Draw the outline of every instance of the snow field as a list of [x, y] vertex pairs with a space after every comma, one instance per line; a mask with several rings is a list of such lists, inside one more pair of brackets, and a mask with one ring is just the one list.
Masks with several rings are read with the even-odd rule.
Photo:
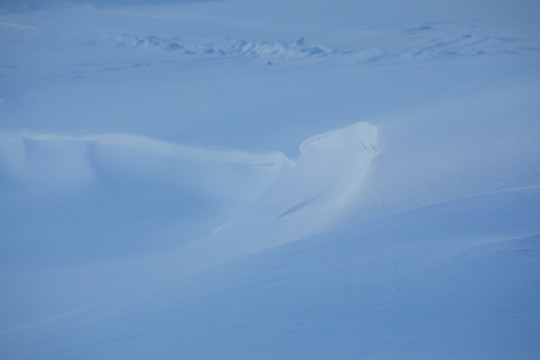
[[538, 6], [529, 1], [352, 1], [250, 1], [240, 0], [146, 3], [138, 0], [29, 2], [0, 2], [0, 94], [0, 357], [8, 359], [364, 359], [537, 359], [539, 348], [540, 141]]

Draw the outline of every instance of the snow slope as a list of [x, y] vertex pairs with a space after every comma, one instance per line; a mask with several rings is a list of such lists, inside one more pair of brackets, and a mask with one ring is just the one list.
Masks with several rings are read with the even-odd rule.
[[336, 1], [158, 1], [118, 0], [33, 2], [0, 1], [0, 144], [0, 357], [8, 359], [215, 359], [483, 359], [536, 359], [540, 353], [540, 140], [540, 61], [539, 7], [529, 1]]
[[170, 276], [166, 284], [139, 291], [32, 324], [15, 328], [4, 336], [10, 354], [17, 358], [149, 358], [212, 358], [218, 355], [225, 358], [334, 358], [353, 359], [360, 355], [375, 359], [395, 357], [406, 359], [473, 359], [487, 355], [493, 359], [534, 358], [538, 352], [537, 332], [539, 292], [530, 288], [538, 285], [538, 188], [502, 192], [436, 205], [355, 224], [344, 228], [249, 256], [206, 273], [185, 278], [178, 273]]

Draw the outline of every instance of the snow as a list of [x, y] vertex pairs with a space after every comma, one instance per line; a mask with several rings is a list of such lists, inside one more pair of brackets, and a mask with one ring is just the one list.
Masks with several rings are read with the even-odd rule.
[[540, 67], [539, 6], [531, 1], [338, 1], [224, 1], [62, 0], [46, 2], [0, 1], [0, 146], [0, 357], [8, 359], [255, 359], [537, 359], [540, 353], [540, 141]]

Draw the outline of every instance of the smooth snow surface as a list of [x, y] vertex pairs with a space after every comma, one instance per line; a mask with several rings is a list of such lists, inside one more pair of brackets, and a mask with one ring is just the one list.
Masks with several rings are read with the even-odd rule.
[[381, 1], [140, 0], [0, 1], [0, 202], [0, 359], [538, 359], [540, 355], [540, 48], [539, 4], [527, 0]]

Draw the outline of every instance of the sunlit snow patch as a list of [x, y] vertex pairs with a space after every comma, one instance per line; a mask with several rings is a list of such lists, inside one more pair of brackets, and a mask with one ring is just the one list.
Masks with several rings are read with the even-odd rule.
[[269, 206], [280, 210], [280, 217], [291, 215], [304, 208], [316, 205], [332, 212], [354, 200], [372, 161], [378, 155], [377, 140], [377, 127], [364, 122], [360, 122], [348, 127], [324, 133], [308, 139], [300, 145], [301, 154], [292, 168], [269, 200]]

